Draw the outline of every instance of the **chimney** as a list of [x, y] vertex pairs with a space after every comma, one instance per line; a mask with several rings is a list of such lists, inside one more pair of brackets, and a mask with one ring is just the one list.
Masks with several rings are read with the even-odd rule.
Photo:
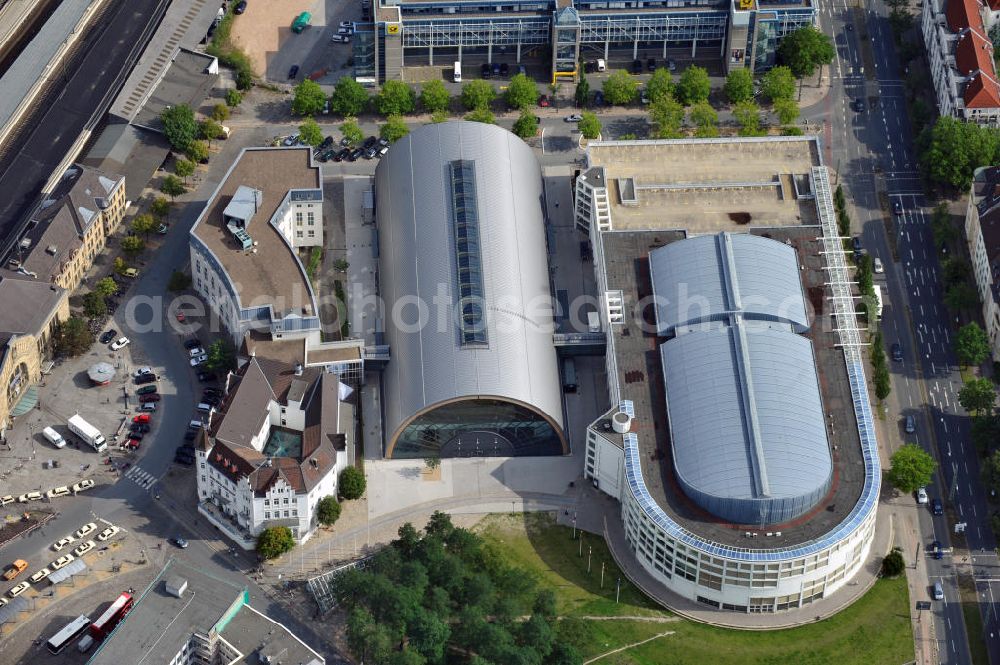
[[304, 368], [302, 364], [298, 362], [297, 361], [295, 365], [294, 372], [295, 376], [302, 376], [303, 374]]

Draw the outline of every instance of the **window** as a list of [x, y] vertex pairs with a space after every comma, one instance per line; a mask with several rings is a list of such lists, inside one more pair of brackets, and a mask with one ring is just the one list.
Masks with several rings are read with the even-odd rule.
[[264, 506], [266, 507], [270, 505], [269, 499], [265, 499], [264, 502]]
[[296, 233], [296, 237], [298, 238], [302, 238], [303, 236], [303, 232], [301, 231], [297, 231]]
[[283, 499], [283, 504], [288, 506], [289, 500], [287, 497]]
[[307, 222], [309, 226], [310, 226], [314, 225], [315, 217], [313, 212], [308, 212], [307, 215]]
[[303, 222], [303, 213], [299, 212], [295, 212], [295, 217], [296, 225], [297, 225], [301, 226]]
[[456, 259], [459, 303], [462, 314], [459, 324], [462, 345], [484, 345], [488, 343], [483, 300], [485, 296], [481, 271], [481, 259], [478, 212], [478, 199], [476, 191], [474, 161], [457, 160], [450, 163], [450, 191], [452, 204], [454, 243], [453, 249]]
[[313, 238], [315, 237], [315, 231], [313, 230], [309, 230], [308, 233], [308, 237]]
[[289, 517], [289, 512], [290, 511], [286, 510], [284, 512], [284, 517], [287, 518]]
[[265, 511], [265, 519], [269, 520], [270, 518], [271, 520], [271, 515], [270, 511]]

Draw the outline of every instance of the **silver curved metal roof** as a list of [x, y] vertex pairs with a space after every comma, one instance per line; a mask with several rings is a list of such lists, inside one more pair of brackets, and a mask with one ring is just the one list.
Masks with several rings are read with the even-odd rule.
[[[552, 333], [551, 301], [543, 216], [542, 170], [529, 147], [514, 135], [496, 126], [470, 122], [450, 122], [423, 126], [393, 145], [376, 169], [376, 204], [380, 257], [379, 286], [385, 309], [385, 333], [391, 356], [383, 378], [386, 437], [392, 437], [401, 425], [424, 408], [444, 401], [471, 396], [498, 396], [528, 403], [562, 427], [561, 390]], [[472, 163], [481, 264], [480, 280], [484, 298], [486, 343], [462, 344], [456, 319], [457, 279], [454, 222], [453, 163], [459, 160]], [[427, 324], [401, 326], [393, 322], [395, 310], [401, 310], [407, 325], [416, 319], [416, 299], [426, 304]]]
[[685, 333], [660, 345], [676, 476], [687, 494], [701, 507], [722, 518], [740, 524], [778, 523], [792, 519], [811, 509], [829, 490], [833, 466], [826, 436], [824, 416], [810, 340], [785, 330], [735, 325]]
[[747, 318], [787, 322], [798, 332], [805, 332], [809, 326], [795, 249], [783, 243], [755, 235], [722, 233], [717, 235], [697, 236], [650, 251], [649, 259], [656, 304], [658, 334], [671, 336], [677, 327], [721, 319], [731, 312], [741, 312]]

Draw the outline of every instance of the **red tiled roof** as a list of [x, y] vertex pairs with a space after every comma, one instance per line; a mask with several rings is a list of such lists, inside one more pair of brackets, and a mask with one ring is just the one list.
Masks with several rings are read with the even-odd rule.
[[959, 32], [966, 28], [970, 27], [977, 28], [982, 32], [982, 21], [979, 14], [979, 4], [977, 0], [947, 0], [945, 11], [946, 18], [949, 26], [953, 32]]
[[964, 94], [965, 108], [993, 108], [1000, 107], [1000, 86], [992, 74], [992, 66], [988, 72], [982, 70], [977, 73], [967, 85]]
[[970, 29], [960, 35], [955, 50], [955, 58], [957, 67], [963, 75], [968, 75], [977, 70], [992, 71], [992, 44], [975, 29]]

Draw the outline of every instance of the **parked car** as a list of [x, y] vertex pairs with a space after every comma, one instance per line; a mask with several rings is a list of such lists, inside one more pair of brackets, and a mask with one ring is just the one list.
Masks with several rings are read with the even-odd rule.
[[246, 0], [241, 0], [234, 8], [234, 14], [240, 15], [244, 13], [247, 7], [247, 3]]
[[71, 554], [67, 554], [60, 557], [51, 564], [52, 570], [58, 570], [64, 567], [70, 563], [75, 560], [75, 556]]
[[134, 379], [134, 383], [137, 385], [149, 384], [157, 381], [157, 375], [153, 374], [147, 374]]
[[155, 412], [157, 407], [156, 402], [144, 402], [140, 407], [139, 411], [151, 412]]
[[550, 98], [546, 95], [540, 95], [538, 102], [539, 107], [550, 107]]
[[354, 27], [354, 23], [349, 21], [341, 21], [339, 25], [340, 28], [352, 28]]
[[944, 553], [940, 541], [936, 540], [932, 542], [930, 547], [930, 551], [935, 559], [939, 560], [943, 558]]
[[195, 356], [191, 358], [190, 363], [192, 367], [196, 367], [202, 364], [207, 361], [208, 357], [204, 352], [199, 355]]
[[297, 77], [300, 67], [296, 64], [291, 66], [288, 73], [288, 80], [293, 80]]
[[77, 483], [72, 486], [73, 492], [79, 492], [87, 490], [93, 488], [95, 485], [95, 481], [90, 479], [84, 479]]
[[641, 60], [635, 59], [632, 64], [631, 70], [633, 74], [641, 74], [643, 70], [643, 66]]
[[582, 114], [572, 114], [565, 117], [563, 122], [572, 123], [579, 123], [582, 119]]
[[51, 489], [46, 492], [46, 497], [50, 499], [69, 495], [71, 492], [68, 486], [62, 486], [55, 488]]
[[139, 414], [134, 416], [132, 420], [133, 423], [149, 423], [152, 417], [148, 414]]
[[204, 383], [211, 382], [217, 380], [217, 377], [215, 373], [210, 371], [202, 371], [197, 374], [198, 381]]
[[196, 437], [199, 430], [188, 428], [184, 435], [184, 441], [193, 441]]
[[142, 440], [144, 436], [143, 433], [136, 431], [131, 431], [129, 434], [130, 439], [138, 442]]
[[15, 497], [12, 495], [3, 495], [0, 499], [0, 507], [8, 505], [16, 501]]
[[151, 394], [146, 394], [141, 397], [141, 401], [146, 403], [160, 401], [161, 399], [161, 395], [154, 393], [149, 393]]
[[363, 150], [360, 148], [356, 148], [351, 151], [347, 159], [352, 162], [356, 161], [363, 154]]
[[42, 496], [41, 492], [33, 491], [20, 495], [17, 500], [21, 503], [26, 503], [30, 501], [34, 501], [41, 500]]
[[184, 549], [188, 547], [188, 542], [183, 538], [179, 536], [173, 538], [172, 541], [178, 548]]
[[912, 415], [908, 415], [905, 417], [904, 426], [905, 432], [908, 434], [915, 432], [915, 419]]
[[200, 341], [196, 338], [192, 337], [194, 338], [190, 338], [184, 342], [184, 347], [189, 350], [201, 346]]
[[39, 582], [48, 577], [51, 571], [46, 567], [41, 569], [35, 573], [29, 578], [31, 583], [35, 584]]
[[112, 537], [120, 531], [119, 527], [111, 525], [105, 529], [97, 536], [97, 540], [102, 542], [106, 541]]
[[81, 538], [97, 530], [97, 524], [92, 522], [85, 525], [75, 532], [74, 536], [77, 538]]
[[491, 63], [491, 71], [493, 76], [498, 76], [501, 74], [501, 70], [500, 63]]
[[60, 551], [67, 545], [77, 540], [72, 536], [66, 536], [53, 544], [53, 549], [56, 551]]
[[112, 351], [116, 351], [121, 349], [130, 344], [129, 338], [123, 336], [121, 337], [113, 343], [112, 343], [110, 347]]
[[102, 344], [107, 344], [117, 337], [117, 331], [114, 329], [110, 329], [103, 333], [99, 338], [99, 342]]
[[132, 376], [135, 377], [139, 377], [143, 375], [153, 373], [153, 369], [148, 366], [138, 367], [133, 373]]
[[73, 554], [78, 557], [82, 556], [94, 549], [95, 545], [93, 541], [88, 540], [88, 541], [80, 545], [73, 550]]
[[14, 579], [28, 568], [28, 562], [22, 559], [16, 559], [11, 565], [3, 574], [3, 579], [9, 581]]
[[27, 581], [23, 581], [9, 590], [8, 594], [11, 598], [15, 598], [25, 592], [32, 585]]
[[933, 515], [938, 516], [943, 515], [943, 506], [942, 501], [938, 498], [934, 498], [931, 503], [931, 507]]
[[487, 79], [491, 77], [491, 67], [489, 63], [483, 63], [480, 70], [482, 78]]
[[342, 27], [338, 29], [337, 34], [341, 36], [349, 36], [353, 35], [354, 31], [351, 27]]
[[605, 101], [604, 96], [602, 91], [596, 91], [594, 97], [594, 105], [599, 107], [604, 105]]
[[900, 344], [898, 342], [891, 345], [891, 356], [894, 361], [901, 362], [903, 359], [902, 349]]
[[194, 463], [194, 458], [192, 457], [176, 455], [173, 462], [183, 465], [188, 466], [192, 466]]
[[667, 59], [667, 67], [670, 72], [674, 72], [677, 69], [675, 61], [671, 59]]
[[157, 393], [158, 387], [154, 385], [147, 385], [140, 388], [136, 391], [137, 395], [144, 395], [153, 393]]
[[198, 346], [189, 350], [189, 357], [195, 357], [206, 353], [202, 347]]
[[652, 57], [647, 59], [647, 68], [649, 72], [654, 72], [656, 68], [656, 62], [655, 58], [652, 58]]
[[500, 63], [500, 72], [499, 72], [501, 76], [505, 77], [509, 75], [509, 67], [508, 63], [504, 62], [505, 63]]
[[336, 34], [331, 37], [331, 41], [334, 43], [350, 43], [350, 35]]
[[873, 261], [873, 267], [874, 273], [879, 274], [884, 273], [884, 266], [880, 258], [874, 256]]

